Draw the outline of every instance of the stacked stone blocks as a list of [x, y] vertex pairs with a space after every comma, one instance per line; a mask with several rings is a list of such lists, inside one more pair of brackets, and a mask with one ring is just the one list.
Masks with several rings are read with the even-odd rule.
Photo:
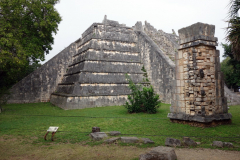
[[68, 66], [67, 72], [64, 76], [62, 81], [58, 86], [56, 92], [51, 95], [51, 103], [65, 109], [73, 109], [100, 106], [117, 105], [121, 105], [125, 103], [127, 99], [127, 95], [131, 93], [128, 87], [128, 83], [125, 77], [126, 72], [130, 76], [135, 83], [141, 83], [143, 73], [141, 70], [142, 65], [140, 61], [140, 56], [137, 45], [137, 38], [132, 28], [126, 27], [115, 21], [110, 21], [105, 18], [103, 23], [95, 23], [88, 28], [82, 35], [82, 39], [79, 39], [77, 49], [77, 54], [74, 55], [72, 64]]
[[220, 70], [219, 53], [215, 46], [217, 46], [217, 38], [214, 37], [215, 26], [201, 23], [196, 23], [191, 26], [179, 30], [180, 41], [180, 45], [179, 50], [175, 57], [176, 67], [176, 79], [174, 82], [175, 87], [173, 96], [175, 100], [170, 108], [170, 112], [167, 116], [171, 119], [184, 120], [202, 122], [211, 122], [215, 120], [230, 120], [232, 115], [228, 113], [227, 106], [227, 100], [224, 96], [224, 85], [223, 78], [222, 74]]

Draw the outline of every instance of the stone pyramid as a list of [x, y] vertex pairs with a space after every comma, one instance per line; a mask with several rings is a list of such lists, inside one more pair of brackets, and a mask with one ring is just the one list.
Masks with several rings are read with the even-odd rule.
[[137, 44], [137, 38], [133, 29], [115, 21], [107, 20], [105, 17], [102, 23], [94, 23], [82, 34], [82, 38], [77, 41], [77, 51], [73, 58], [72, 64], [68, 66], [66, 73], [63, 77], [62, 82], [58, 84], [56, 91], [51, 96], [50, 102], [64, 109], [75, 109], [99, 106], [122, 105], [127, 100], [127, 96], [130, 92], [125, 76], [126, 72], [136, 84], [142, 81], [143, 77], [141, 58]]

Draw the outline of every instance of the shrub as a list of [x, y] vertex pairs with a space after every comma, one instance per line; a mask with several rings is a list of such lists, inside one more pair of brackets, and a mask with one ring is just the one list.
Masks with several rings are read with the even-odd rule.
[[154, 89], [153, 89], [152, 85], [150, 85], [145, 68], [143, 66], [142, 70], [144, 73], [143, 77], [144, 75], [143, 83], [139, 84], [135, 84], [132, 80], [128, 74], [126, 74], [126, 79], [127, 79], [129, 83], [129, 87], [131, 91], [131, 93], [132, 94], [128, 95], [128, 100], [125, 104], [124, 106], [126, 107], [129, 113], [147, 112], [148, 113], [155, 113], [157, 112], [157, 108], [159, 108], [161, 103], [159, 99], [159, 95], [154, 93]]

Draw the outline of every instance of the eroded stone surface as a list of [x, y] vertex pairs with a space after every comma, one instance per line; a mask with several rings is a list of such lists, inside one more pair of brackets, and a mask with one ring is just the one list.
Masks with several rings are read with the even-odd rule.
[[198, 144], [196, 142], [188, 137], [183, 137], [183, 144], [187, 146], [195, 146]]
[[221, 141], [213, 141], [212, 147], [213, 146], [222, 148], [223, 146], [223, 142]]
[[91, 138], [95, 141], [98, 141], [103, 139], [104, 138], [108, 137], [105, 132], [93, 132], [95, 133], [90, 133]]
[[215, 120], [220, 121], [228, 120], [232, 117], [230, 113], [228, 113], [227, 103], [227, 99], [224, 95], [224, 86], [223, 75], [220, 69], [219, 51], [216, 50], [217, 42], [217, 38], [214, 38], [215, 26], [201, 23], [197, 23], [187, 27], [179, 30], [180, 42], [180, 46], [175, 58], [176, 70], [175, 71], [176, 78], [175, 82], [173, 98], [172, 105], [170, 108], [170, 112], [167, 116], [171, 119], [190, 121], [194, 121], [202, 123], [207, 123], [211, 122]]
[[170, 138], [166, 138], [165, 145], [168, 146], [174, 147], [179, 146], [181, 146], [181, 141], [177, 139]]
[[140, 155], [140, 160], [176, 160], [177, 158], [177, 156], [173, 148], [161, 146], [160, 146], [153, 148], [153, 149], [145, 154]]
[[232, 148], [234, 147], [232, 143], [228, 142], [223, 142], [223, 147]]

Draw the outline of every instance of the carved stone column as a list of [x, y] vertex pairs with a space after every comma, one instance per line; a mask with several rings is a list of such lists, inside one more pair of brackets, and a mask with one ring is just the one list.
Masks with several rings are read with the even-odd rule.
[[168, 116], [173, 122], [188, 123], [199, 122], [200, 124], [203, 123], [211, 125], [214, 120], [214, 124], [230, 123], [232, 115], [228, 113], [227, 100], [224, 96], [224, 87], [223, 76], [220, 70], [219, 52], [216, 48], [217, 44], [217, 39], [214, 35], [215, 30], [215, 26], [201, 23], [197, 23], [187, 27], [179, 30], [180, 44], [178, 51], [175, 56], [176, 70], [176, 80], [174, 81], [174, 85], [173, 102], [170, 108], [170, 112]]

